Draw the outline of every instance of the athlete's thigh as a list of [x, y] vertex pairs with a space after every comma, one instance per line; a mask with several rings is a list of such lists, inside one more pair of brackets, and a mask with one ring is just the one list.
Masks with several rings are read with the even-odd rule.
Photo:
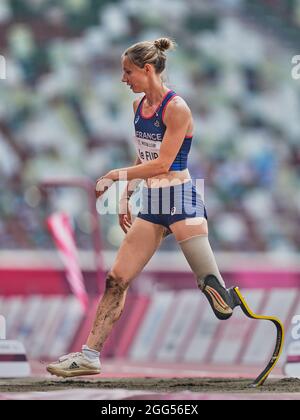
[[196, 218], [189, 218], [174, 223], [169, 226], [171, 231], [174, 235], [177, 242], [182, 241], [194, 236], [203, 235], [208, 235], [208, 224], [206, 218], [202, 217], [198, 217]]
[[137, 217], [128, 231], [119, 249], [114, 263], [111, 270], [116, 274], [121, 275], [128, 280], [137, 276], [151, 258], [160, 244], [165, 231], [165, 227], [161, 225], [152, 223]]

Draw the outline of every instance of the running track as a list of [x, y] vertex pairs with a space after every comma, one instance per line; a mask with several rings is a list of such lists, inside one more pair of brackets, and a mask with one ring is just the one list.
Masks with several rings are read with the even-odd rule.
[[[272, 400], [276, 399], [285, 400], [300, 400], [300, 393], [263, 393], [259, 392], [250, 394], [242, 393], [201, 393], [188, 391], [172, 392], [161, 392], [157, 393], [152, 391], [138, 390], [114, 389], [101, 389], [91, 388], [87, 389], [73, 388], [55, 391], [39, 392], [28, 392], [0, 393], [0, 400], [110, 400], [250, 400]], [[182, 365], [176, 364], [144, 364], [132, 363], [122, 360], [115, 360], [113, 361], [105, 361], [101, 378], [141, 378], [145, 377], [174, 378], [182, 378], [186, 377], [197, 378], [254, 378], [259, 372], [261, 367], [234, 367], [210, 365], [203, 366], [187, 364]], [[32, 381], [40, 379], [54, 378], [45, 373], [44, 364], [39, 362], [31, 363], [33, 374]], [[280, 368], [276, 368], [270, 378], [283, 378]], [[10, 380], [6, 379], [8, 385]], [[30, 377], [27, 382], [30, 383]]]

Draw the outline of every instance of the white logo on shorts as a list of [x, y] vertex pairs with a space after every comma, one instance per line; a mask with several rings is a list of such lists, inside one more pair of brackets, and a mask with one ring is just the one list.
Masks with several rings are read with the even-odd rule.
[[176, 207], [173, 207], [171, 210], [171, 215], [173, 216], [176, 212]]

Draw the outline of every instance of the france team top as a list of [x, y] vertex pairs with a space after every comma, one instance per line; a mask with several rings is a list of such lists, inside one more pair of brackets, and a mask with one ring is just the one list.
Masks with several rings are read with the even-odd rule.
[[[161, 103], [152, 115], [147, 117], [143, 113], [143, 104], [146, 97], [145, 95], [140, 102], [135, 114], [134, 125], [135, 123], [135, 144], [138, 155], [142, 163], [158, 158], [162, 141], [166, 130], [166, 126], [164, 123], [164, 116], [167, 105], [177, 94], [171, 89], [164, 97]], [[180, 171], [187, 168], [187, 161], [191, 146], [192, 137], [185, 137], [182, 145], [174, 161], [168, 171]]]

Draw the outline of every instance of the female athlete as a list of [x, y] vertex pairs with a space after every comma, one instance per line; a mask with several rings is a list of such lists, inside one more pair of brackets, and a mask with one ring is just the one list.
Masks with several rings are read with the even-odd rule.
[[[113, 182], [123, 179], [125, 173], [128, 183], [120, 202], [119, 222], [126, 235], [117, 254], [114, 264], [107, 275], [104, 295], [99, 303], [93, 326], [86, 343], [82, 348], [82, 352], [70, 354], [47, 366], [47, 370], [54, 375], [65, 377], [96, 374], [100, 373], [100, 352], [114, 325], [122, 314], [128, 289], [132, 281], [143, 269], [158, 248], [163, 238], [172, 233], [180, 246], [196, 278], [198, 287], [203, 291], [218, 319], [225, 320], [231, 316], [236, 305], [231, 290], [227, 290], [216, 263], [208, 238], [208, 227], [206, 210], [201, 197], [192, 182], [187, 165], [187, 161], [194, 132], [194, 125], [191, 111], [183, 99], [165, 85], [161, 77], [166, 65], [166, 51], [174, 48], [175, 44], [170, 38], [161, 38], [154, 41], [141, 42], [130, 47], [122, 54], [122, 65], [123, 71], [122, 82], [127, 84], [134, 93], [144, 93], [143, 97], [133, 102], [137, 156], [134, 166], [110, 171], [98, 180], [96, 186], [96, 194], [99, 198]], [[143, 191], [142, 209], [132, 223], [129, 200], [139, 180], [145, 180]]]

